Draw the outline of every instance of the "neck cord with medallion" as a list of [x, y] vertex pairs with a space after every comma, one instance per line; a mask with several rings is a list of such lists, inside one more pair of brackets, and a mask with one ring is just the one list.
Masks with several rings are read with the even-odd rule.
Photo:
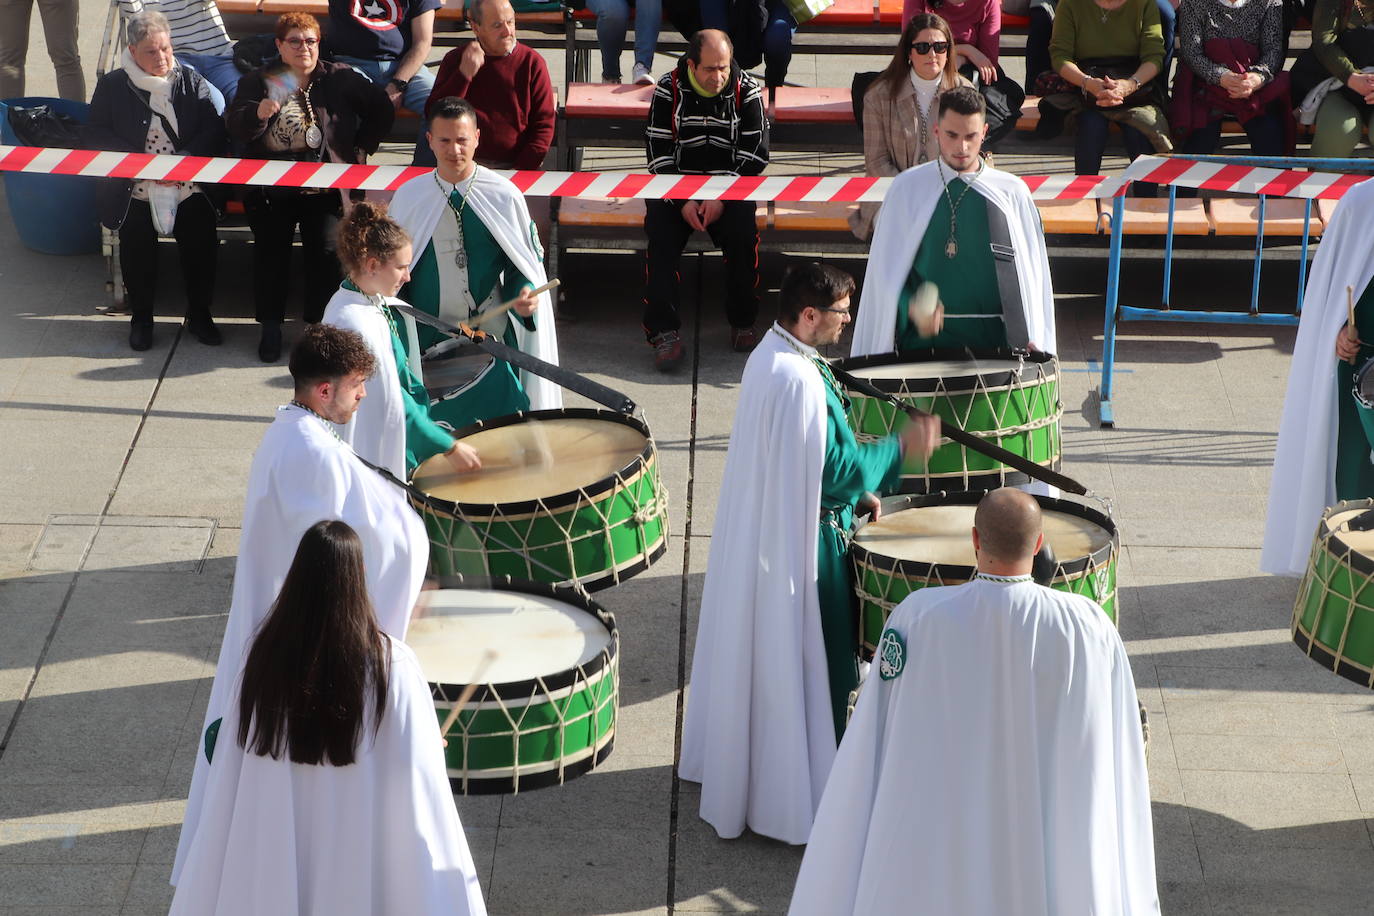
[[461, 270], [467, 271], [467, 256], [462, 219], [462, 215], [475, 185], [476, 172], [475, 167], [473, 173], [469, 179], [467, 189], [461, 194], [459, 203], [455, 206], [450, 195], [458, 190], [458, 183], [454, 183], [453, 192], [446, 191], [437, 170], [434, 175], [437, 184], [446, 203], [454, 214], [457, 226], [458, 240], [458, 246], [454, 255], [454, 263]]
[[297, 407], [319, 419], [321, 423], [335, 439], [342, 443], [343, 441], [339, 435], [332, 422], [309, 406], [297, 399], [293, 398], [288, 405]]
[[[947, 259], [954, 259], [958, 253], [957, 230], [957, 211], [963, 200], [967, 196], [973, 185], [981, 175], [982, 167], [981, 162], [972, 179], [964, 183], [964, 189], [956, 201], [949, 190], [949, 184], [954, 182], [954, 178], [947, 183], [944, 178], [943, 161], [942, 157], [936, 159], [943, 192], [950, 206], [950, 230], [944, 252]], [[955, 172], [955, 178], [959, 178], [959, 173]]]
[[847, 394], [834, 375], [827, 361], [819, 353], [809, 354], [802, 350], [784, 333], [775, 326], [769, 329], [779, 336], [792, 350], [806, 358], [816, 365], [823, 379], [832, 392], [836, 395], [846, 412], [850, 411], [851, 403]]
[[941, 80], [936, 87], [927, 106], [923, 109], [921, 105], [918, 91], [916, 101], [917, 123], [919, 135], [919, 146], [916, 164], [922, 164], [930, 159], [927, 149], [930, 132], [930, 126], [936, 119], [937, 108], [942, 89]]
[[323, 141], [323, 134], [316, 122], [311, 95], [314, 83], [312, 70], [306, 77], [306, 84], [298, 90], [301, 96], [301, 105], [307, 125], [304, 136], [307, 146], [312, 149], [320, 149]]

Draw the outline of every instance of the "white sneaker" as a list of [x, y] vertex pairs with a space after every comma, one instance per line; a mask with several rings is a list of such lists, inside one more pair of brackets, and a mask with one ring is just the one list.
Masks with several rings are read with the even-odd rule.
[[632, 70], [632, 83], [639, 84], [651, 85], [655, 83], [655, 79], [647, 67], [639, 63], [635, 63]]

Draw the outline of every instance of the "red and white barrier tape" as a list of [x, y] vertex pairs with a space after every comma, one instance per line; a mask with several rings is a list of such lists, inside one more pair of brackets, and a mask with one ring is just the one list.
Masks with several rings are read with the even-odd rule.
[[[291, 161], [157, 155], [0, 145], [0, 171], [79, 176], [289, 187], [394, 190], [407, 181], [430, 170], [420, 167], [295, 162]], [[545, 197], [754, 200], [785, 202], [880, 202], [893, 179], [868, 177], [652, 175], [629, 173], [502, 171], [525, 195]], [[1036, 201], [1109, 198], [1124, 192], [1131, 181], [1148, 181], [1190, 187], [1305, 198], [1337, 199], [1365, 177], [1199, 162], [1141, 156], [1121, 176], [1022, 175]]]

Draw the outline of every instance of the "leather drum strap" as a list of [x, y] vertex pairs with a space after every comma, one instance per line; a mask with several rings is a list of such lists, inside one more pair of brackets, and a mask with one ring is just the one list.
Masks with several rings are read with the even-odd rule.
[[991, 250], [993, 257], [1008, 346], [1014, 349], [1025, 349], [1030, 342], [1029, 334], [1016, 265], [1016, 252], [1011, 242], [1009, 228], [1005, 213], [989, 200], [987, 210]]

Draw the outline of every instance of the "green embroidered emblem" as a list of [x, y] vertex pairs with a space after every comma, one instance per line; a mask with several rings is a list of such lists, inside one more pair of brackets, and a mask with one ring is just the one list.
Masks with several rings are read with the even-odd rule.
[[529, 232], [531, 245], [533, 250], [536, 254], [538, 262], [542, 264], [545, 262], [545, 251], [541, 243], [537, 226], [532, 219], [529, 224]]
[[903, 637], [891, 628], [885, 630], [878, 644], [875, 659], [878, 665], [880, 675], [883, 680], [892, 680], [901, 674], [906, 662], [907, 654], [907, 648]]
[[217, 742], [217, 738], [222, 722], [222, 718], [218, 718], [207, 727], [204, 737], [204, 747], [207, 763], [211, 763], [215, 747]]

